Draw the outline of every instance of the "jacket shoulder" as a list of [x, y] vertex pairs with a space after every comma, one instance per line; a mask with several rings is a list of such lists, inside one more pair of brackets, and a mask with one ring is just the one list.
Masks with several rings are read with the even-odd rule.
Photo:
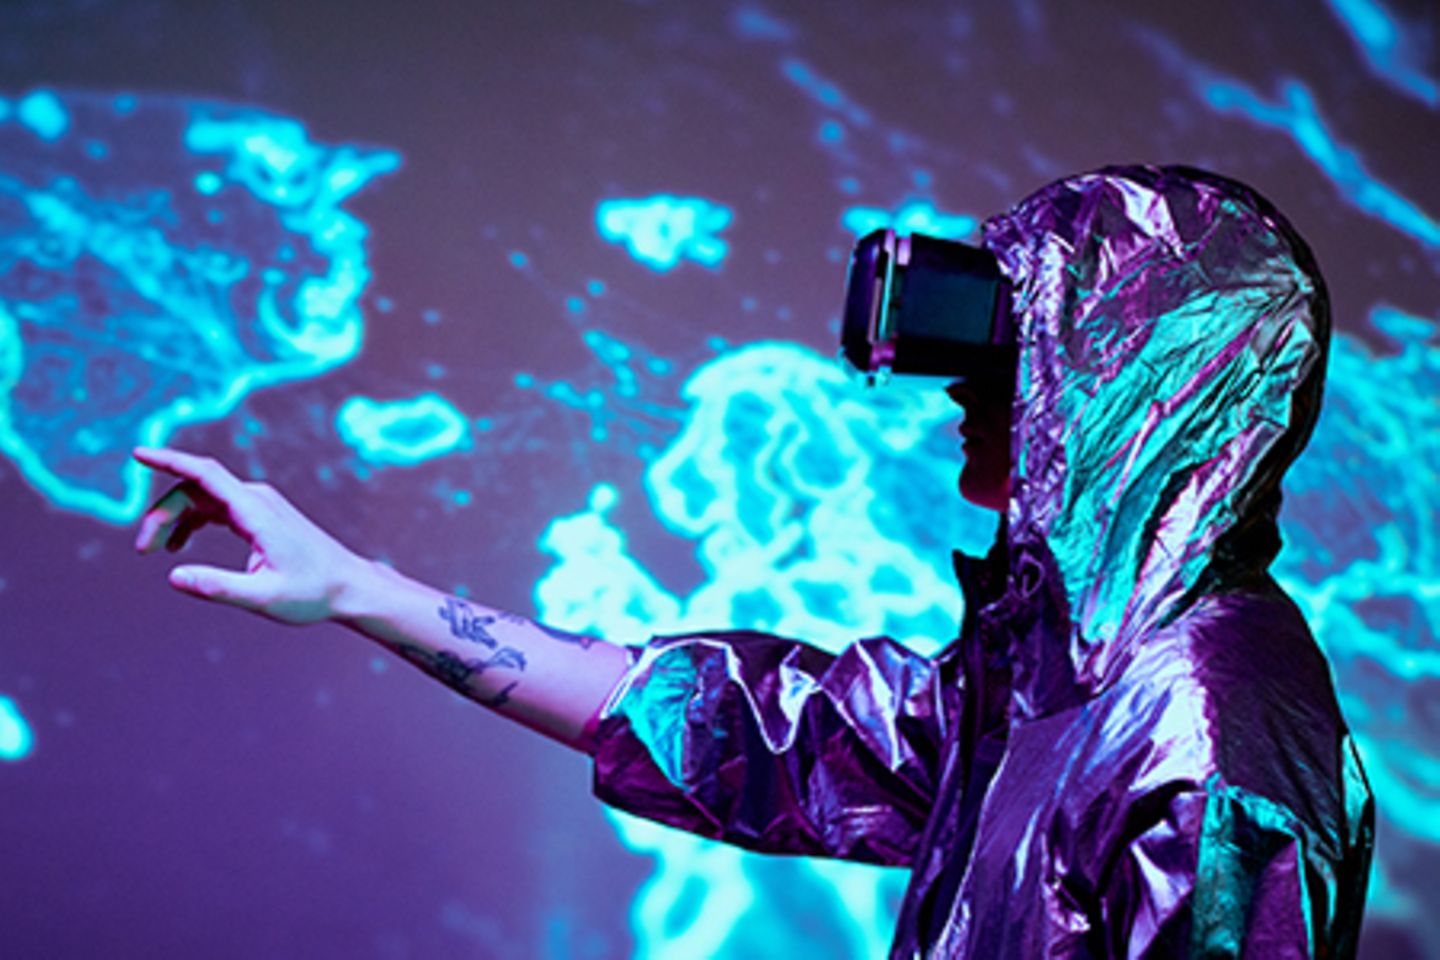
[[1309, 809], [1323, 821], [1338, 809], [1348, 733], [1338, 706], [1329, 667], [1296, 605], [1272, 582], [1257, 588], [1203, 597], [1184, 614], [1148, 641], [1116, 690], [1136, 716], [1148, 717], [1148, 740], [1183, 746], [1195, 784], [1217, 780], [1294, 809]]

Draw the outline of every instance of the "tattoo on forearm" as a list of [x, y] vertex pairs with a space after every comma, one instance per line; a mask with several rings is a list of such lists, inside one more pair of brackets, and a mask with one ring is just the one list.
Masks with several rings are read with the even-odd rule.
[[452, 635], [458, 638], [483, 645], [493, 649], [498, 647], [498, 640], [485, 628], [495, 622], [496, 617], [477, 614], [465, 601], [451, 597], [447, 597], [444, 604], [437, 609], [438, 616], [449, 624]]
[[511, 647], [501, 647], [486, 658], [466, 658], [445, 650], [431, 650], [415, 644], [399, 644], [396, 649], [399, 654], [422, 668], [449, 686], [485, 705], [496, 707], [506, 703], [519, 681], [513, 681], [495, 694], [488, 697], [477, 697], [469, 686], [470, 679], [483, 675], [489, 669], [508, 669], [523, 673], [528, 664], [522, 652]]
[[588, 649], [595, 643], [595, 637], [572, 633], [547, 626], [513, 613], [497, 612], [494, 616], [477, 614], [465, 601], [447, 596], [444, 605], [437, 609], [438, 616], [449, 624], [451, 632], [455, 637], [477, 643], [495, 649], [500, 645], [497, 640], [486, 628], [498, 621], [517, 626], [532, 627], [544, 635], [554, 640]]
[[513, 681], [491, 697], [477, 698], [477, 702], [492, 708], [497, 708], [509, 701], [511, 691], [515, 689], [518, 685], [518, 681]]

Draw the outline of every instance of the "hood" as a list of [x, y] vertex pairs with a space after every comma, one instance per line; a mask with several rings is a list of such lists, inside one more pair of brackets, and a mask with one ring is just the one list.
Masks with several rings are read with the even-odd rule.
[[1023, 716], [1038, 716], [1084, 700], [1111, 685], [1147, 637], [1182, 614], [1200, 596], [1256, 582], [1276, 555], [1280, 476], [1308, 440], [1319, 406], [1330, 327], [1324, 285], [1306, 244], [1270, 204], [1243, 184], [1199, 170], [1175, 167], [1116, 167], [1058, 181], [984, 224], [984, 241], [1011, 282], [1018, 341], [1017, 385], [1012, 434], [1012, 492], [1003, 532], [1008, 577], [1002, 595], [979, 615], [1010, 646], [1014, 711]]

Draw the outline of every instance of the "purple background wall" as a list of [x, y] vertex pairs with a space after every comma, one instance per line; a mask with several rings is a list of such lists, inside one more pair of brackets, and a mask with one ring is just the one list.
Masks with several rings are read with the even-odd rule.
[[[1345, 345], [1330, 396], [1337, 412], [1293, 501], [1289, 571], [1330, 654], [1380, 796], [1382, 849], [1365, 949], [1370, 957], [1423, 956], [1440, 950], [1432, 877], [1440, 862], [1440, 678], [1435, 546], [1440, 225], [1436, 15], [1427, 4], [1326, 3], [905, 5], [588, 2], [517, 4], [9, 0], [0, 11], [0, 220], [0, 297], [32, 362], [45, 317], [25, 307], [77, 298], [69, 330], [95, 325], [50, 373], [29, 361], [7, 382], [0, 478], [0, 698], [0, 942], [3, 956], [665, 956], [668, 933], [642, 909], [659, 861], [628, 849], [589, 793], [587, 763], [504, 725], [340, 629], [292, 630], [185, 600], [164, 586], [164, 562], [133, 557], [122, 455], [144, 420], [101, 375], [193, 337], [199, 308], [173, 295], [145, 321], [106, 322], [78, 267], [44, 267], [41, 216], [23, 202], [69, 178], [180, 248], [252, 249], [242, 210], [210, 230], [175, 213], [200, 164], [168, 130], [224, 101], [299, 120], [313, 144], [381, 147], [402, 160], [342, 204], [366, 230], [358, 356], [335, 349], [283, 383], [242, 392], [232, 409], [170, 432], [170, 441], [269, 479], [340, 538], [421, 578], [526, 614], [546, 613], [534, 587], [559, 561], [538, 544], [556, 518], [580, 513], [597, 483], [620, 491], [609, 520], [666, 590], [683, 596], [707, 579], [694, 547], [648, 505], [643, 472], [693, 417], [682, 382], [750, 341], [783, 340], [831, 355], [844, 263], [857, 215], [928, 211], [955, 231], [1055, 177], [1111, 162], [1187, 162], [1249, 181], [1292, 217], [1325, 268]], [[729, 209], [722, 255], [647, 266], [599, 232], [597, 204], [663, 193]], [[384, 464], [339, 435], [335, 416], [353, 396], [394, 400], [435, 392], [465, 417], [468, 440], [423, 463]], [[714, 955], [864, 955], [833, 938], [843, 911], [816, 896], [752, 918], [749, 933], [709, 929]], [[619, 362], [583, 339], [596, 329], [657, 362], [629, 396]], [[109, 431], [54, 481], [16, 451], [74, 459], [79, 426], [104, 420]], [[759, 891], [808, 889], [801, 866], [733, 866]], [[132, 93], [146, 130], [85, 112], [116, 93]], [[698, 930], [714, 891], [672, 903], [671, 931]], [[121, 292], [143, 290], [144, 261], [128, 254], [132, 272], [98, 274]], [[254, 302], [218, 311], [244, 340], [258, 322]], [[53, 376], [91, 383], [63, 418]], [[71, 122], [64, 134], [44, 135], [47, 99], [51, 90]], [[285, 360], [282, 347], [263, 342], [246, 354], [255, 368]], [[237, 550], [214, 536], [195, 552], [238, 563]], [[278, 255], [274, 268], [293, 285], [306, 269]], [[76, 489], [109, 497], [110, 507], [74, 502]]]

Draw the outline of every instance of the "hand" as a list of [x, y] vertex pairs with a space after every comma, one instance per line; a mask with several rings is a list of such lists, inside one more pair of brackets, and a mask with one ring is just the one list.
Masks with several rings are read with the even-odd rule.
[[316, 622], [333, 617], [337, 596], [370, 566], [311, 521], [269, 484], [241, 481], [216, 460], [165, 448], [136, 448], [132, 455], [140, 462], [180, 479], [141, 518], [135, 544], [137, 551], [148, 554], [163, 544], [168, 551], [180, 550], [194, 533], [208, 524], [224, 525], [248, 543], [251, 552], [244, 572], [199, 565], [180, 565], [170, 572], [169, 582], [182, 592], [254, 611], [277, 621], [296, 624]]

